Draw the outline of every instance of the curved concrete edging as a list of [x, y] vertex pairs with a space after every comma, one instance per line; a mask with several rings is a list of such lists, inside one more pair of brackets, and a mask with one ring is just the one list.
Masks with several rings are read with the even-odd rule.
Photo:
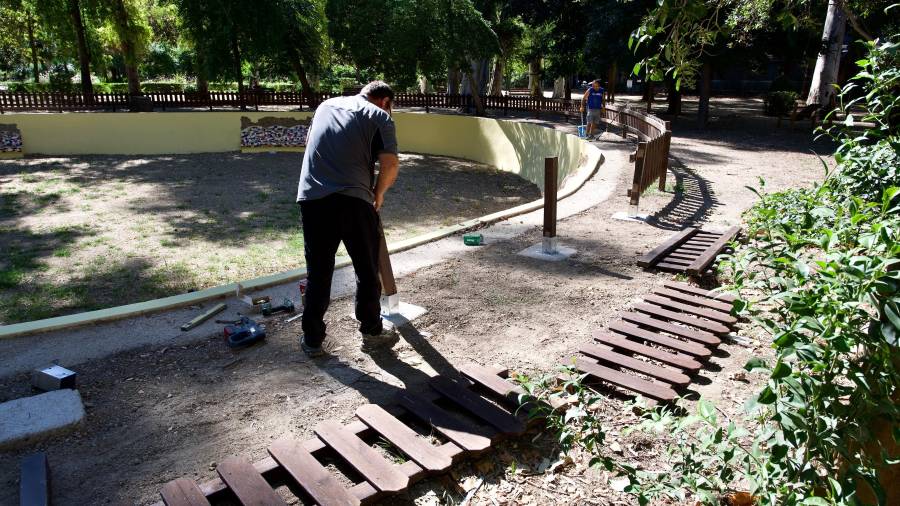
[[[251, 291], [305, 278], [306, 268], [301, 268], [173, 296], [99, 310], [9, 325], [0, 326], [0, 339], [10, 338], [133, 317], [182, 307], [214, 299], [226, 297], [239, 291]], [[535, 201], [446, 227], [408, 239], [392, 243], [388, 247], [389, 254], [397, 253], [465, 231], [482, 227], [543, 208], [544, 200]], [[579, 168], [577, 173], [566, 179], [558, 195], [557, 202], [567, 198], [583, 187], [596, 173], [605, 160], [603, 153], [595, 146], [588, 144], [587, 150], [596, 150], [597, 161], [591, 165], [589, 155], [587, 165]], [[335, 270], [352, 265], [346, 256], [335, 263]]]

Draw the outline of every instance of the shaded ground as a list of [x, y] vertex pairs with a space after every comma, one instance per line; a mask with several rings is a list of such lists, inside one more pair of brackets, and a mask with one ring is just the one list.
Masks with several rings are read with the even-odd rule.
[[[531, 374], [548, 373], [569, 360], [578, 346], [670, 275], [642, 271], [634, 264], [637, 257], [689, 223], [718, 229], [739, 222], [741, 211], [751, 205], [755, 196], [743, 187], [765, 176], [771, 189], [809, 184], [821, 176], [820, 161], [807, 150], [813, 146], [810, 132], [775, 130], [773, 120], [724, 116], [717, 102], [713, 129], [699, 132], [686, 123], [675, 123], [673, 172], [681, 193], [652, 191], [643, 197], [641, 209], [653, 216], [649, 224], [611, 220], [610, 215], [627, 207], [625, 192], [632, 175], [623, 170], [615, 195], [603, 204], [559, 223], [560, 242], [579, 251], [572, 259], [551, 265], [514, 254], [540, 240], [540, 229], [508, 241], [491, 244], [398, 280], [403, 299], [430, 309], [393, 349], [367, 354], [359, 350], [348, 297], [334, 302], [328, 316], [330, 356], [310, 362], [298, 349], [299, 322], [271, 321], [267, 343], [241, 352], [229, 351], [216, 336], [184, 347], [152, 347], [78, 365], [83, 396], [88, 403], [88, 420], [81, 431], [24, 450], [0, 455], [0, 503], [15, 501], [16, 461], [26, 450], [47, 449], [54, 471], [54, 496], [63, 504], [147, 504], [155, 501], [162, 483], [182, 475], [203, 481], [215, 476], [215, 463], [235, 454], [261, 459], [270, 440], [285, 436], [307, 439], [316, 423], [326, 418], [349, 421], [360, 403], [389, 401], [399, 387], [420, 388], [429, 375], [471, 362], [498, 364]], [[525, 438], [508, 443], [481, 459], [455, 467], [452, 474], [416, 484], [409, 495], [384, 500], [383, 504], [457, 504], [470, 492], [472, 504], [631, 504], [604, 473], [588, 469], [583, 457], [551, 474], [547, 468], [558, 456], [551, 440]], [[768, 348], [746, 325], [740, 332], [749, 344], [726, 342], [692, 383], [688, 393], [714, 399], [725, 414], [734, 415], [755, 386], [738, 374], [747, 358]], [[598, 412], [614, 431], [623, 458], [645, 468], [657, 465], [661, 450], [659, 440], [620, 436], [619, 430], [634, 417], [611, 399]], [[0, 381], [0, 393], [11, 398], [27, 394], [25, 374]], [[621, 141], [608, 133], [598, 146], [621, 147]]]
[[[294, 198], [302, 153], [250, 154], [227, 153], [145, 157], [91, 156], [0, 161], [0, 325], [74, 313], [157, 298], [297, 268], [303, 263], [303, 239], [299, 227], [299, 210]], [[403, 154], [401, 162], [403, 176], [389, 196], [383, 209], [389, 242], [517, 205], [541, 197], [536, 186], [514, 175], [468, 161], [443, 157]]]

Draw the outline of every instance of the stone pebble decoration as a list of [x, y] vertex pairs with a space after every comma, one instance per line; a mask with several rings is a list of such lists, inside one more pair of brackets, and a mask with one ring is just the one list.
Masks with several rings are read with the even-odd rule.
[[274, 126], [252, 126], [242, 129], [241, 134], [241, 147], [305, 147], [308, 128], [306, 125], [297, 125], [292, 127]]
[[14, 125], [9, 129], [10, 125], [0, 125], [0, 152], [22, 152], [22, 138], [20, 132], [16, 129]]

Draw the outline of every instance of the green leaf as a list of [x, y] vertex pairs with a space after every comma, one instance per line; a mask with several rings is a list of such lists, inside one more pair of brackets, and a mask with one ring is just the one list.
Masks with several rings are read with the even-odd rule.
[[765, 361], [761, 358], [757, 357], [753, 357], [744, 365], [744, 369], [750, 372], [765, 372], [770, 371]]
[[791, 367], [784, 363], [779, 361], [776, 365], [770, 376], [773, 379], [780, 379], [786, 377], [791, 374]]
[[824, 498], [818, 497], [812, 496], [814, 497], [807, 497], [800, 503], [805, 506], [828, 506], [832, 504]]
[[769, 386], [766, 386], [760, 393], [757, 398], [757, 402], [761, 404], [766, 404], [766, 405], [774, 403], [777, 397], [776, 395]]
[[632, 74], [636, 76], [638, 76], [642, 65], [641, 66], [641, 62], [639, 62], [635, 64], [632, 70]]

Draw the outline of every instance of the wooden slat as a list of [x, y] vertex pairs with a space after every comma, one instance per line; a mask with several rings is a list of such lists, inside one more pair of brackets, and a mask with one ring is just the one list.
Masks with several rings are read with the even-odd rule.
[[414, 431], [405, 425], [378, 405], [368, 404], [360, 407], [356, 413], [357, 417], [389, 441], [425, 469], [431, 471], [444, 471], [452, 465], [452, 459], [422, 438]]
[[693, 260], [687, 260], [676, 258], [670, 256], [666, 256], [661, 262], [671, 265], [680, 266], [687, 266], [691, 264]]
[[701, 368], [702, 364], [690, 356], [682, 353], [666, 351], [630, 340], [618, 334], [602, 332], [594, 332], [593, 339], [617, 349], [621, 349], [640, 354], [661, 362], [692, 372], [696, 372]]
[[350, 431], [344, 428], [339, 422], [328, 420], [320, 423], [315, 427], [314, 431], [319, 438], [334, 450], [378, 490], [382, 492], [399, 492], [408, 486], [409, 482], [408, 477], [399, 471], [393, 464], [382, 457], [379, 453]]
[[476, 426], [455, 418], [449, 413], [435, 405], [428, 400], [407, 391], [403, 391], [397, 394], [397, 402], [411, 413], [423, 421], [431, 425], [436, 430], [453, 442], [468, 451], [477, 452], [487, 449], [491, 443], [491, 438]]
[[194, 481], [186, 478], [179, 478], [165, 484], [160, 492], [165, 506], [209, 506], [210, 504], [208, 500]]
[[697, 233], [697, 228], [689, 227], [672, 236], [667, 240], [638, 259], [637, 265], [643, 267], [650, 267], [656, 263], [664, 256], [676, 248], [681, 244], [686, 241], [692, 236]]
[[501, 398], [509, 400], [511, 404], [518, 405], [518, 396], [526, 393], [521, 387], [501, 378], [485, 367], [475, 364], [466, 364], [460, 370], [461, 373], [476, 383], [492, 392]]
[[432, 378], [430, 382], [431, 386], [446, 397], [465, 409], [472, 415], [486, 422], [506, 434], [519, 435], [525, 431], [525, 426], [516, 416], [507, 412], [479, 396], [453, 380], [442, 376]]
[[680, 259], [692, 261], [697, 257], [697, 255], [682, 253], [678, 253], [674, 252], [665, 256], [664, 260], [675, 259]]
[[711, 351], [707, 348], [695, 342], [687, 342], [640, 328], [623, 322], [615, 322], [609, 325], [609, 329], [622, 334], [631, 337], [644, 340], [695, 356], [705, 358], [711, 355]]
[[20, 465], [20, 481], [19, 485], [20, 493], [20, 506], [48, 506], [51, 504], [50, 495], [50, 490], [49, 467], [46, 454], [42, 452], [38, 452], [29, 455], [23, 458]]
[[676, 398], [677, 394], [671, 387], [648, 381], [644, 379], [603, 366], [582, 357], [576, 357], [575, 362], [575, 367], [580, 371], [588, 374], [607, 383], [629, 390], [647, 397], [664, 401], [669, 401]]
[[700, 307], [679, 302], [666, 297], [651, 294], [644, 297], [645, 301], [662, 307], [674, 309], [728, 325], [733, 325], [739, 320], [727, 313], [713, 309]]
[[221, 462], [216, 469], [220, 477], [236, 496], [243, 506], [286, 506], [286, 504], [257, 471], [249, 461], [242, 457], [233, 457]]
[[733, 240], [740, 230], [740, 227], [734, 226], [725, 231], [719, 239], [718, 239], [687, 269], [687, 273], [691, 275], [698, 275], [709, 267], [713, 262], [718, 254], [729, 242]]
[[661, 261], [654, 266], [656, 268], [662, 270], [680, 273], [686, 272], [685, 271], [686, 266], [678, 264], [670, 263], [665, 261]]
[[693, 341], [708, 345], [715, 346], [721, 344], [721, 339], [712, 333], [683, 326], [677, 325], [673, 323], [657, 319], [639, 313], [629, 312], [621, 315], [623, 320], [639, 326], [646, 327], [651, 329], [665, 332]]
[[272, 456], [288, 473], [313, 499], [319, 506], [356, 506], [360, 505], [360, 500], [348, 492], [327, 469], [306, 450], [301, 443], [291, 440], [280, 440], [273, 443], [268, 450]]
[[686, 283], [673, 281], [668, 281], [663, 283], [664, 287], [686, 293], [723, 301], [730, 303], [738, 299], [735, 295], [723, 292], [719, 292], [703, 289]]
[[729, 332], [729, 328], [723, 324], [698, 318], [682, 313], [667, 310], [654, 305], [642, 303], [638, 303], [633, 307], [638, 311], [657, 317], [675, 321], [717, 334], [721, 334]]
[[683, 386], [690, 383], [690, 378], [682, 372], [670, 369], [615, 352], [610, 347], [587, 343], [580, 346], [579, 351], [582, 353], [609, 363], [614, 367], [619, 366], [633, 370], [675, 385]]
[[698, 256], [704, 252], [707, 248], [703, 246], [689, 245], [682, 245], [677, 248], [673, 252], [681, 254], [692, 255]]
[[733, 307], [732, 303], [725, 302], [704, 297], [692, 295], [675, 290], [664, 288], [657, 288], [653, 293], [675, 300], [700, 307], [704, 307], [714, 309], [729, 314]]

